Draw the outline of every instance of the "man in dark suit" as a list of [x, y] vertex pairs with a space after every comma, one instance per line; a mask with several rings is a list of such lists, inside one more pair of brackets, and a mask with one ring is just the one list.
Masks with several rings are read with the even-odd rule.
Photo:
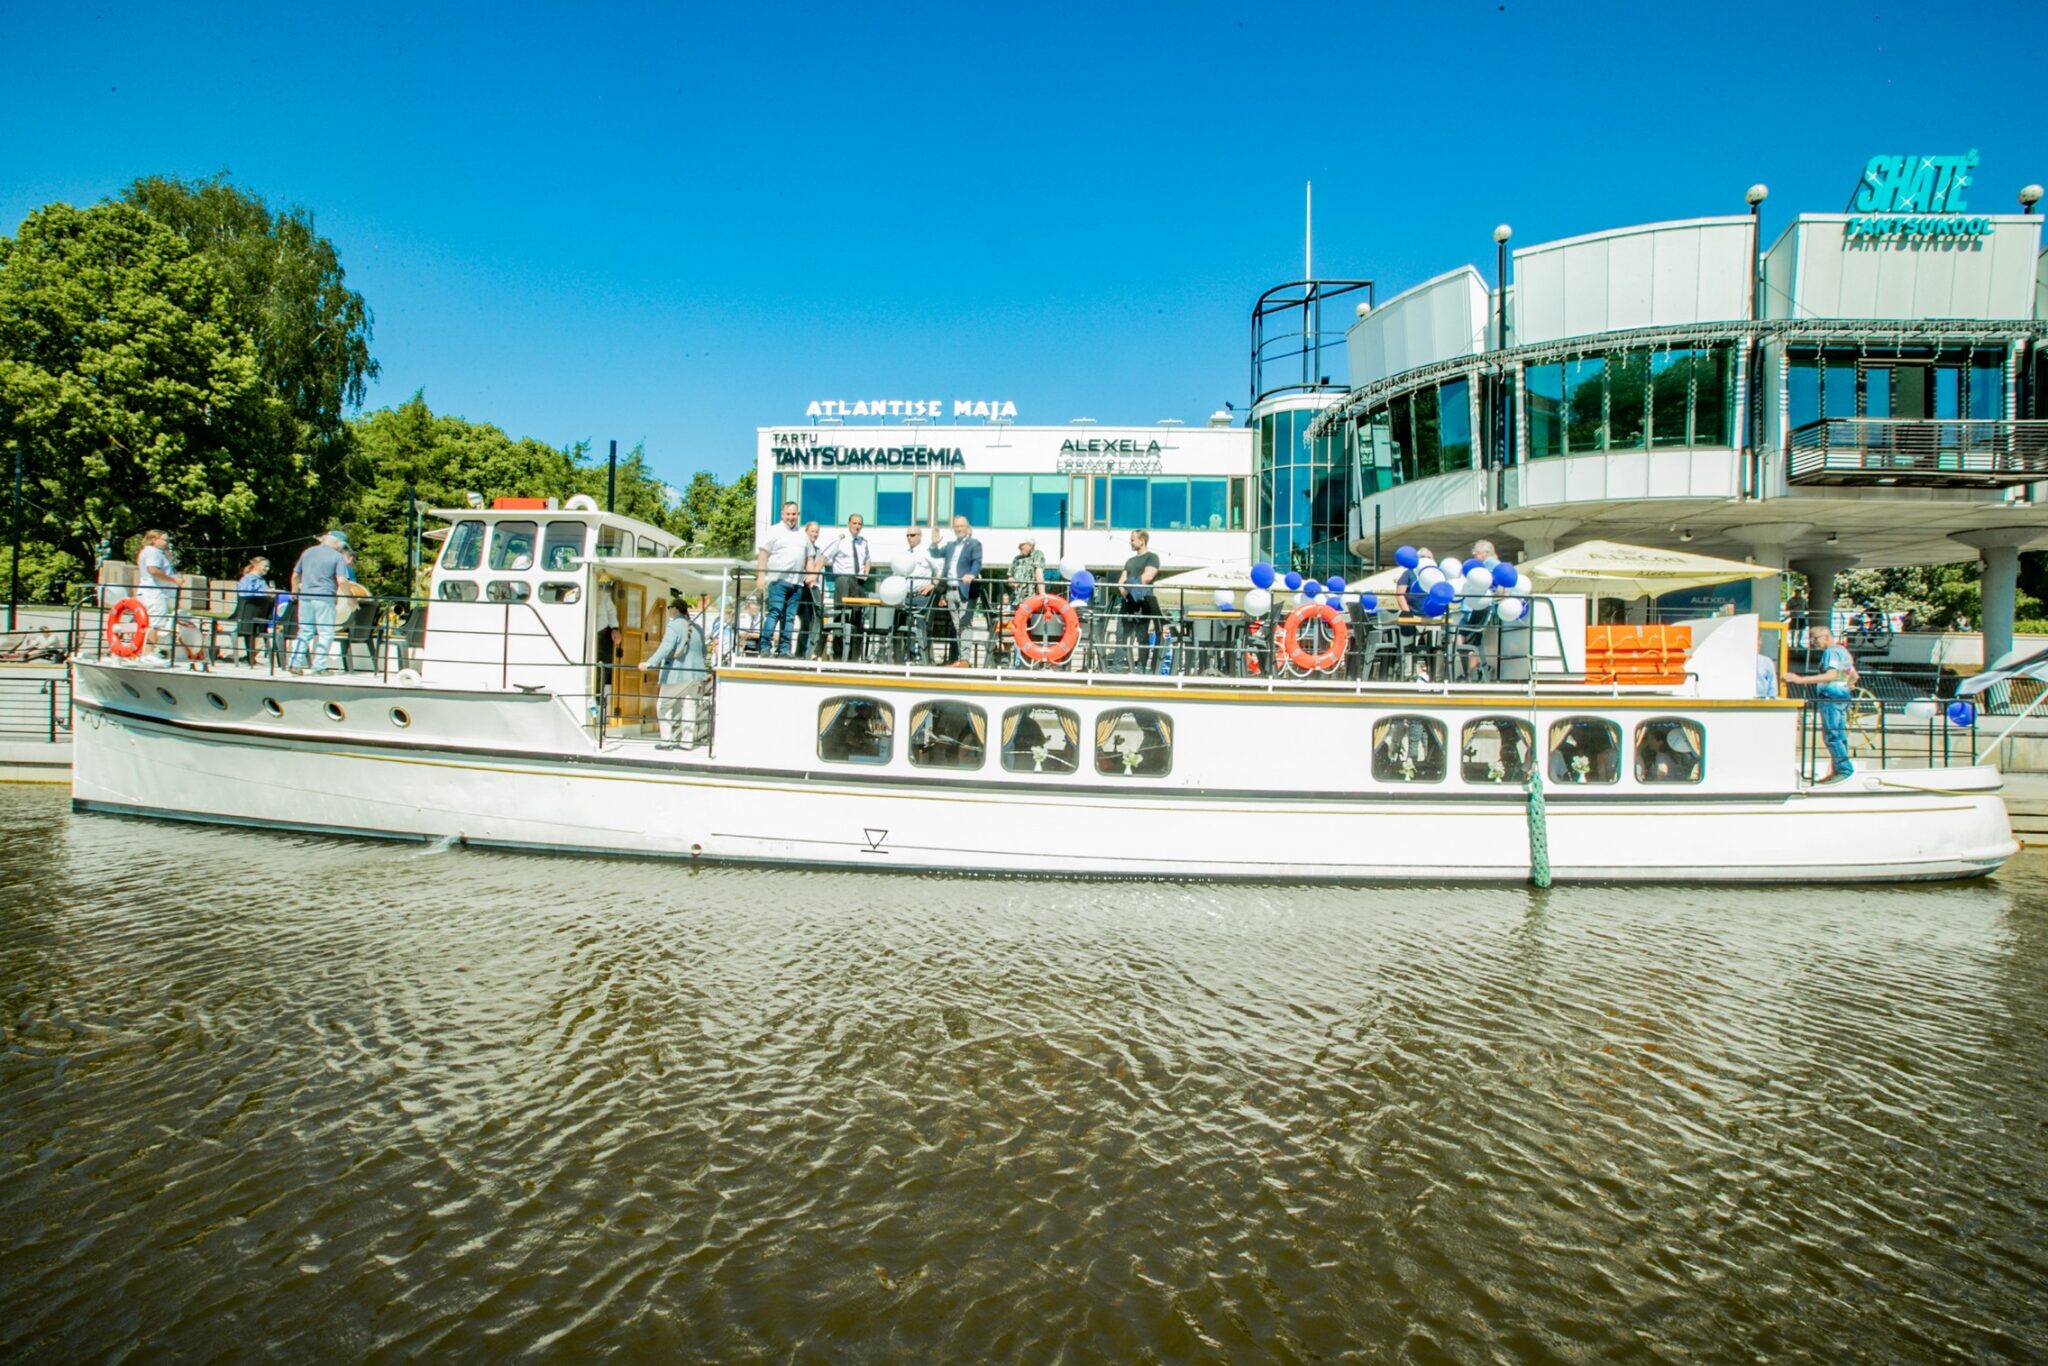
[[941, 562], [939, 577], [944, 587], [948, 616], [943, 639], [950, 641], [950, 663], [965, 664], [961, 652], [961, 637], [968, 617], [978, 602], [983, 560], [981, 543], [973, 536], [969, 521], [963, 516], [954, 516], [952, 523], [953, 540], [942, 546], [935, 546], [933, 553]]

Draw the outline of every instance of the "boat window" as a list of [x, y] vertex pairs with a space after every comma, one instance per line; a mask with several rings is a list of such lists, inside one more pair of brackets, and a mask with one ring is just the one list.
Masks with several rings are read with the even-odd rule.
[[909, 757], [914, 766], [969, 770], [981, 768], [985, 760], [987, 724], [986, 713], [980, 708], [957, 702], [918, 703], [910, 713]]
[[1372, 735], [1372, 776], [1376, 781], [1394, 783], [1433, 783], [1443, 781], [1447, 774], [1446, 731], [1442, 723], [1424, 716], [1400, 715], [1385, 718], [1374, 725]]
[[575, 561], [584, 555], [586, 525], [579, 521], [552, 521], [547, 525], [542, 561], [543, 569], [557, 572], [573, 568]]
[[656, 558], [660, 556], [660, 550], [654, 541], [644, 536], [638, 539], [639, 555], [644, 558]]
[[1003, 717], [1001, 738], [1004, 769], [1014, 772], [1074, 773], [1078, 768], [1080, 720], [1076, 713], [1062, 708], [1043, 706], [1026, 706], [1010, 709]]
[[485, 593], [486, 599], [491, 602], [525, 602], [530, 597], [531, 589], [529, 584], [522, 580], [492, 580], [487, 584]]
[[1172, 748], [1172, 723], [1165, 714], [1145, 709], [1127, 708], [1102, 712], [1098, 717], [1095, 729], [1096, 754], [1095, 767], [1098, 774], [1117, 776], [1163, 776], [1171, 770]]
[[1549, 779], [1560, 783], [1611, 784], [1619, 781], [1619, 728], [1610, 722], [1588, 716], [1556, 722], [1550, 729]]
[[472, 602], [477, 599], [479, 591], [476, 582], [467, 580], [443, 580], [438, 586], [437, 593], [442, 600]]
[[583, 601], [583, 585], [579, 583], [545, 583], [540, 586], [540, 601], [545, 602], [571, 603]]
[[456, 524], [449, 535], [442, 554], [441, 568], [452, 571], [468, 571], [476, 569], [481, 563], [485, 536], [484, 523], [478, 520], [466, 520]]
[[1635, 730], [1636, 779], [1644, 783], [1697, 783], [1704, 777], [1704, 753], [1703, 730], [1697, 723], [1675, 718], [1656, 718], [1639, 724]]
[[842, 697], [829, 700], [820, 706], [818, 721], [818, 754], [821, 759], [831, 762], [882, 764], [890, 760], [893, 740], [893, 709], [878, 700], [860, 697]]
[[597, 547], [597, 555], [602, 558], [609, 558], [631, 555], [631, 537], [621, 529], [614, 526], [604, 525], [599, 528]]
[[540, 522], [500, 522], [491, 535], [491, 569], [533, 569], [533, 541], [540, 533]]
[[1535, 754], [1533, 730], [1528, 722], [1511, 717], [1491, 715], [1466, 723], [1462, 731], [1461, 754], [1461, 773], [1465, 782], [1477, 784], [1522, 784], [1528, 781]]

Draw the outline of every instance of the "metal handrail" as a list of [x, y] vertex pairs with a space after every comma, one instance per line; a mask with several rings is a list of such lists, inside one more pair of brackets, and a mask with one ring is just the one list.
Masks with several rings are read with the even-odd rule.
[[2048, 478], [2048, 419], [1829, 417], [1805, 423], [1787, 433], [1784, 445], [1788, 456], [1787, 478], [1792, 482], [1863, 482], [1867, 480], [1991, 483], [2026, 483]]

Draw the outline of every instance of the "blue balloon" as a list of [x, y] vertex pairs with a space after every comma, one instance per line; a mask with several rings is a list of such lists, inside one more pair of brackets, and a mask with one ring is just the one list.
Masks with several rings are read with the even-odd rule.
[[1274, 567], [1270, 563], [1260, 562], [1252, 567], [1250, 575], [1251, 581], [1256, 588], [1270, 590], [1276, 578]]
[[1345, 610], [1342, 594], [1331, 593], [1320, 599], [1341, 614]]
[[1071, 580], [1069, 596], [1076, 602], [1085, 602], [1092, 598], [1095, 587], [1095, 581], [1091, 571], [1083, 570]]
[[1419, 554], [1415, 547], [1408, 545], [1403, 545], [1396, 550], [1395, 557], [1395, 562], [1403, 568], [1414, 570], [1419, 563]]
[[1445, 615], [1448, 609], [1448, 600], [1438, 598], [1432, 595], [1424, 601], [1421, 607], [1421, 614], [1427, 618], [1433, 618]]
[[1483, 560], [1478, 558], [1467, 558], [1462, 564], [1462, 573], [1469, 576], [1475, 569], [1483, 567]]
[[1973, 725], [1976, 715], [1976, 709], [1971, 701], [1959, 699], [1950, 703], [1946, 710], [1947, 719], [1956, 726], [1966, 728]]
[[1312, 600], [1317, 598], [1323, 593], [1323, 586], [1320, 582], [1313, 579], [1308, 579], [1301, 586], [1301, 591]]
[[1340, 594], [1347, 591], [1347, 582], [1342, 576], [1332, 576], [1329, 580], [1327, 586], [1328, 591], [1333, 594]]
[[1427, 601], [1434, 602], [1447, 606], [1456, 596], [1457, 590], [1447, 581], [1438, 583], [1428, 590]]
[[1504, 589], [1513, 588], [1519, 580], [1519, 576], [1515, 568], [1512, 564], [1504, 562], [1495, 566], [1492, 571], [1492, 578], [1495, 586]]
[[1361, 595], [1358, 601], [1362, 610], [1369, 614], [1378, 612], [1378, 600], [1375, 594], [1366, 593]]
[[1288, 571], [1283, 581], [1288, 591], [1300, 591], [1304, 581], [1302, 575], [1295, 571]]

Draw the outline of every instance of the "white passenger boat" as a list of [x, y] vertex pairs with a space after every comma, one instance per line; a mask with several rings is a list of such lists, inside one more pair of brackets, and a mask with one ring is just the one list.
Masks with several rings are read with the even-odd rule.
[[74, 660], [76, 808], [346, 835], [461, 842], [512, 849], [791, 866], [1017, 874], [1349, 881], [1522, 881], [1544, 867], [1562, 880], [1875, 881], [1988, 875], [2016, 850], [1991, 766], [1864, 767], [1844, 781], [1818, 785], [1800, 771], [1801, 702], [1754, 696], [1760, 623], [1751, 615], [1691, 623], [1682, 664], [1658, 683], [1586, 676], [1584, 599], [1536, 600], [1541, 629], [1525, 682], [1435, 683], [1269, 669], [1257, 677], [1105, 672], [1083, 651], [1054, 666], [1025, 666], [1000, 640], [977, 668], [738, 657], [717, 670], [703, 746], [659, 747], [646, 675], [621, 666], [608, 687], [595, 667], [599, 593], [614, 596], [630, 662], [651, 649], [666, 596], [730, 591], [732, 565], [674, 558], [675, 541], [653, 527], [596, 511], [500, 510], [437, 513], [454, 524], [433, 574], [424, 627], [405, 636], [357, 629], [350, 672], [299, 676], [270, 658], [166, 667], [113, 656], [131, 637], [115, 627]]

